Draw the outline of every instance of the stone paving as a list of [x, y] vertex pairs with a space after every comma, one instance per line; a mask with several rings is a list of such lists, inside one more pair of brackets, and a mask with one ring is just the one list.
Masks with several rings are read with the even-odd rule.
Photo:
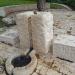
[[[71, 66], [73, 65], [72, 64], [68, 62], [58, 59], [54, 58], [56, 59], [53, 58], [51, 59], [47, 62], [43, 60], [39, 59], [38, 60], [37, 68], [36, 69], [32, 75], [75, 75], [75, 71], [74, 73], [75, 68]], [[69, 67], [70, 67], [70, 68], [69, 69]]]
[[55, 21], [54, 26], [54, 35], [62, 34], [66, 34], [67, 33], [75, 36], [75, 11], [71, 11], [61, 10], [51, 10], [54, 16], [54, 23]]
[[[54, 57], [50, 57], [50, 54], [49, 55], [47, 55], [47, 57], [42, 57], [41, 59], [38, 55], [36, 55], [38, 60], [37, 66], [32, 75], [75, 75], [75, 63], [70, 63], [70, 62], [64, 61], [57, 58], [54, 58]], [[2, 44], [2, 46], [3, 48], [7, 49], [7, 47], [9, 47], [9, 46], [7, 46], [8, 45]], [[6, 50], [4, 52], [7, 54], [9, 52]], [[1, 50], [3, 51], [3, 49], [0, 50], [0, 56], [2, 53], [1, 53]], [[0, 75], [5, 75], [5, 73], [1, 74]], [[12, 51], [9, 53], [12, 54]], [[3, 57], [5, 54], [3, 54]], [[1, 48], [1, 46], [0, 47]], [[4, 46], [6, 46], [4, 47]], [[0, 44], [1, 45], [1, 44]], [[14, 51], [15, 52], [15, 51]]]

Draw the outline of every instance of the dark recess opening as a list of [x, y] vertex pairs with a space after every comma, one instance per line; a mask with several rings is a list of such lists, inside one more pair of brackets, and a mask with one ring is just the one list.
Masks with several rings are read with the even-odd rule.
[[31, 57], [29, 56], [22, 55], [20, 56], [19, 56], [13, 59], [12, 62], [11, 62], [14, 67], [22, 67], [28, 65], [31, 61]]

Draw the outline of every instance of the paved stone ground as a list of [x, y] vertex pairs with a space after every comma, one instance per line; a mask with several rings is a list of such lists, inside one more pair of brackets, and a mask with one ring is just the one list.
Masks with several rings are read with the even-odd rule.
[[54, 15], [54, 35], [62, 34], [66, 34], [67, 33], [75, 36], [75, 11], [71, 11], [61, 10], [51, 10]]
[[[75, 75], [75, 63], [73, 63], [61, 60], [57, 58], [52, 57], [51, 55], [51, 58], [49, 53], [47, 56], [41, 58], [37, 55], [36, 54], [38, 61], [37, 66], [32, 75]], [[18, 53], [16, 52], [18, 51], [14, 50], [7, 49], [11, 47], [7, 45], [1, 43], [0, 46], [1, 50], [0, 51], [0, 56], [4, 55], [3, 56], [4, 58], [15, 53], [15, 52]], [[5, 73], [1, 74], [0, 75], [5, 75]], [[3, 54], [4, 53], [6, 54]]]
[[1, 75], [6, 75], [5, 72], [2, 74], [0, 74]]
[[[49, 58], [47, 58], [48, 59], [48, 61], [46, 61], [44, 59], [42, 60], [42, 59], [38, 59], [38, 64], [37, 64], [36, 70], [34, 72], [32, 75], [75, 75], [74, 69], [75, 70], [75, 67], [73, 67], [75, 64], [70, 63], [59, 59], [56, 59], [56, 58], [51, 58], [49, 59]], [[46, 58], [45, 58], [46, 59]]]
[[[44, 58], [45, 60], [46, 61], [39, 59], [38, 58], [38, 62], [37, 67], [33, 74], [31, 75], [75, 75], [75, 71], [74, 73], [75, 69], [75, 65], [74, 67], [75, 64], [73, 63], [71, 63], [57, 59], [52, 58], [52, 60], [50, 59], [51, 60], [48, 59], [49, 55], [47, 58], [47, 61], [46, 58]], [[52, 12], [54, 16], [54, 36], [61, 34], [66, 34], [66, 33], [70, 34], [75, 35], [75, 25], [74, 27], [75, 23], [75, 11], [71, 11], [61, 10], [49, 10], [52, 11]], [[71, 29], [71, 33], [69, 32]]]

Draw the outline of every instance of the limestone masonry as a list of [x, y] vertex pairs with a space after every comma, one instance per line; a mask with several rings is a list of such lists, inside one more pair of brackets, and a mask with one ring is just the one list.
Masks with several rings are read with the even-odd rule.
[[13, 29], [10, 29], [0, 35], [0, 42], [5, 42], [3, 43], [9, 44], [15, 47], [19, 47], [19, 36], [17, 31]]
[[45, 54], [48, 53], [49, 49], [50, 50], [51, 43], [53, 38], [53, 15], [49, 12], [36, 12], [36, 15], [34, 12], [30, 11], [28, 12], [22, 13], [17, 15], [17, 26], [20, 36], [20, 44], [23, 49], [26, 49], [27, 47], [27, 49], [31, 47], [35, 48], [33, 49], [37, 51], [37, 53]]
[[56, 57], [58, 57], [63, 58], [67, 60], [74, 61], [75, 63], [75, 36], [65, 34], [63, 35], [58, 35], [58, 36], [54, 41], [54, 46], [53, 44], [54, 48], [53, 46], [53, 52]]
[[19, 33], [20, 41], [20, 46], [22, 49], [26, 49], [30, 48], [30, 38], [29, 35], [30, 37], [29, 32], [28, 24], [29, 26], [28, 19], [32, 14], [33, 16], [33, 12], [29, 12], [31, 11], [23, 13], [17, 15], [16, 21], [17, 23], [17, 28]]
[[38, 12], [38, 13], [34, 15], [31, 17], [32, 21], [31, 20], [32, 24], [32, 35], [33, 43], [33, 47], [37, 52], [38, 53], [44, 54], [48, 53], [49, 49], [50, 51], [51, 42], [53, 38], [53, 15], [49, 12]]

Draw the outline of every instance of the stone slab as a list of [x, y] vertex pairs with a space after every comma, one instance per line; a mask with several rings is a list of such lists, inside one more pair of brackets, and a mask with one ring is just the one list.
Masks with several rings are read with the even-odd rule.
[[13, 29], [10, 29], [0, 35], [0, 42], [4, 42], [4, 43], [12, 45], [16, 47], [19, 47], [19, 36], [17, 31]]
[[21, 50], [19, 49], [8, 45], [0, 42], [0, 57], [3, 59], [7, 59], [7, 58], [16, 54], [22, 53], [21, 52]]
[[56, 39], [54, 41], [53, 50], [53, 54], [57, 57], [63, 58], [67, 60], [74, 61], [75, 63], [75, 36], [65, 34], [63, 35], [58, 35]]

